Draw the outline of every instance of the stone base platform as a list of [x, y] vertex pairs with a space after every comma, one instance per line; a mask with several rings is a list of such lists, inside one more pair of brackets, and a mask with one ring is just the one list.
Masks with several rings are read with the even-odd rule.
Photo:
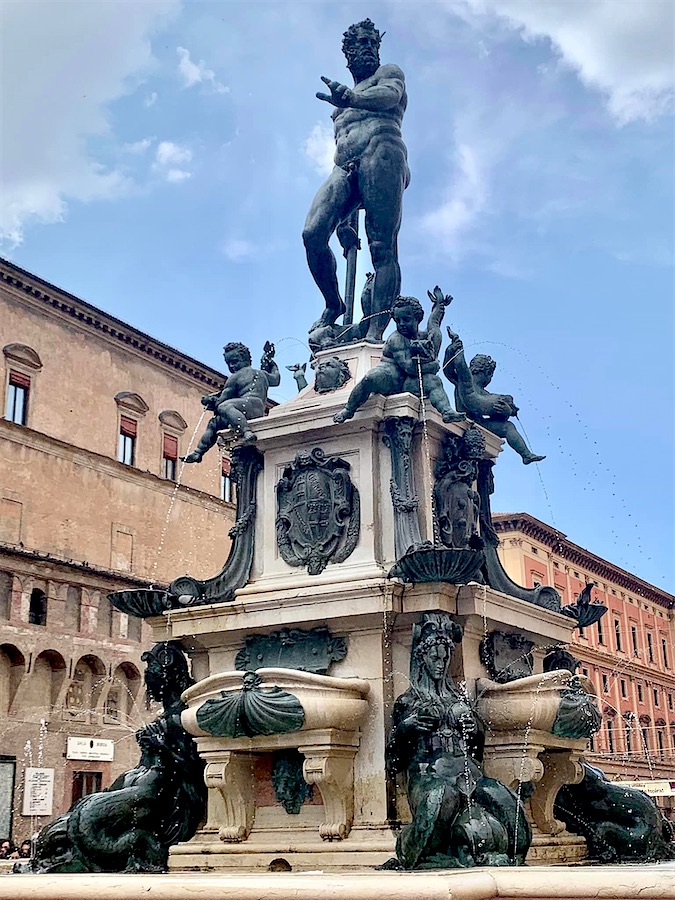
[[172, 846], [169, 859], [169, 869], [176, 873], [201, 871], [220, 872], [246, 871], [259, 873], [265, 872], [273, 859], [284, 858], [297, 873], [321, 871], [334, 873], [339, 872], [370, 871], [395, 856], [395, 836], [389, 828], [354, 827], [348, 838], [340, 841], [323, 841], [318, 838], [317, 826], [322, 816], [323, 806], [304, 811], [319, 814], [313, 827], [297, 828], [265, 828], [257, 830], [245, 841], [238, 843], [226, 843], [220, 840], [216, 831], [210, 834], [203, 828], [196, 839]]
[[658, 865], [581, 867], [571, 868], [499, 868], [418, 873], [374, 872], [354, 874], [294, 873], [276, 873], [249, 875], [206, 874], [156, 875], [32, 875], [0, 877], [0, 900], [110, 900], [205, 900], [367, 900], [475, 900], [593, 900], [598, 897], [616, 900], [675, 900], [675, 863]]
[[[210, 835], [207, 830], [202, 830], [198, 838], [172, 847], [169, 859], [169, 869], [176, 874], [184, 872], [265, 872], [272, 861], [281, 857], [289, 863], [295, 872], [304, 873], [320, 870], [324, 872], [368, 872], [395, 856], [395, 835], [390, 829], [354, 827], [347, 840], [330, 842], [317, 839], [316, 825], [304, 829], [272, 828], [258, 830], [245, 842], [225, 843], [219, 839], [216, 829]], [[587, 860], [587, 850], [584, 838], [565, 832], [559, 835], [542, 834], [535, 826], [532, 844], [527, 856], [527, 866], [546, 867], [582, 864]], [[310, 811], [318, 814], [317, 823], [321, 817], [321, 806]]]

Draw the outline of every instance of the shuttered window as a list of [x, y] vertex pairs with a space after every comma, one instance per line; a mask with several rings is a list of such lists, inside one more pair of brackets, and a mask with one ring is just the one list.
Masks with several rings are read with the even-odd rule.
[[175, 481], [177, 473], [178, 445], [178, 440], [174, 435], [163, 434], [163, 441], [162, 477], [169, 480]]
[[123, 463], [129, 465], [134, 465], [135, 457], [137, 433], [137, 421], [124, 415], [120, 416], [120, 422], [118, 446], [118, 460]]
[[132, 437], [136, 437], [137, 433], [137, 423], [134, 419], [124, 416], [120, 416], [120, 433], [126, 436]]
[[30, 377], [22, 373], [11, 370], [9, 375], [9, 379], [5, 413], [5, 418], [10, 421], [20, 425], [26, 425], [27, 421], [28, 401], [30, 385]]

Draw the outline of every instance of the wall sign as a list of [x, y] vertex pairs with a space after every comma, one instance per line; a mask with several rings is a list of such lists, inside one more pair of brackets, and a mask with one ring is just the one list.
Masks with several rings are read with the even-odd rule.
[[654, 779], [648, 780], [617, 781], [616, 784], [629, 788], [639, 790], [651, 796], [675, 796], [675, 781]]
[[114, 741], [105, 739], [82, 737], [67, 737], [67, 750], [66, 755], [67, 759], [82, 760], [113, 761], [114, 757]]
[[25, 774], [23, 804], [22, 815], [27, 816], [51, 816], [53, 805], [54, 777], [54, 768], [48, 768], [26, 767]]

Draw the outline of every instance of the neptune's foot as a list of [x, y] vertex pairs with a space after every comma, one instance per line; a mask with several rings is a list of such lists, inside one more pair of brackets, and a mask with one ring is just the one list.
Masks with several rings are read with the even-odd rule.
[[530, 454], [529, 456], [523, 457], [523, 464], [527, 465], [544, 460], [547, 457], [544, 455], [540, 455]]
[[311, 326], [310, 333], [321, 326], [334, 325], [339, 317], [345, 313], [346, 309], [344, 302], [340, 298], [338, 307], [326, 307], [320, 318]]

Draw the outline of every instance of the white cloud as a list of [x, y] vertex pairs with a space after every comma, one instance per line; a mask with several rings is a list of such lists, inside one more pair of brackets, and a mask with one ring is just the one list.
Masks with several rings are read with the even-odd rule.
[[149, 149], [153, 142], [154, 138], [145, 138], [138, 141], [124, 144], [122, 147], [123, 152], [133, 155], [142, 155]]
[[242, 239], [227, 239], [222, 246], [222, 251], [227, 258], [232, 262], [237, 263], [242, 262], [256, 255], [257, 249], [253, 243]]
[[157, 102], [158, 98], [158, 92], [151, 92], [144, 100], [143, 104], [146, 108], [150, 108]]
[[674, 89], [673, 68], [674, 54], [674, 5], [668, 0], [586, 0], [580, 3], [570, 0], [450, 0], [449, 7], [461, 14], [497, 17], [528, 40], [548, 39], [564, 62], [577, 72], [581, 81], [606, 95], [609, 112], [621, 124], [640, 119], [648, 121], [672, 109]]
[[206, 67], [205, 61], [201, 60], [196, 63], [192, 61], [189, 51], [183, 47], [177, 47], [177, 54], [179, 58], [178, 69], [183, 81], [183, 87], [190, 88], [200, 84], [209, 85], [215, 93], [229, 93], [230, 89], [218, 81], [214, 72]]
[[180, 183], [192, 177], [192, 173], [183, 167], [192, 161], [193, 155], [190, 149], [170, 141], [161, 141], [157, 146], [155, 153], [155, 159], [152, 168], [155, 173], [170, 183]]
[[[30, 222], [52, 223], [64, 220], [70, 199], [85, 202], [116, 199], [132, 187], [121, 171], [103, 167], [88, 149], [89, 138], [112, 136], [107, 110], [109, 104], [134, 88], [133, 80], [142, 77], [154, 64], [149, 38], [165, 19], [179, 9], [179, 0], [138, 0], [126, 5], [121, 16], [118, 0], [99, 0], [95, 3], [73, 3], [50, 0], [35, 0], [29, 4], [7, 3], [3, 5], [3, 42], [1, 83], [3, 116], [2, 129], [2, 189], [0, 197], [0, 234], [10, 247], [20, 244]], [[27, 65], [25, 51], [28, 46], [40, 65]]]
[[316, 123], [304, 143], [304, 153], [318, 173], [322, 175], [329, 175], [334, 166], [335, 143], [332, 128], [323, 122]]
[[160, 165], [177, 165], [190, 162], [192, 159], [192, 152], [187, 148], [169, 141], [163, 141], [159, 143], [156, 152], [156, 162]]
[[192, 173], [188, 171], [179, 169], [171, 168], [166, 172], [165, 177], [169, 183], [180, 183], [192, 177]]
[[466, 144], [458, 144], [455, 161], [456, 174], [440, 205], [423, 217], [420, 224], [424, 230], [433, 236], [439, 247], [455, 261], [460, 257], [465, 236], [473, 227], [486, 206], [488, 195], [487, 174], [476, 149]]

